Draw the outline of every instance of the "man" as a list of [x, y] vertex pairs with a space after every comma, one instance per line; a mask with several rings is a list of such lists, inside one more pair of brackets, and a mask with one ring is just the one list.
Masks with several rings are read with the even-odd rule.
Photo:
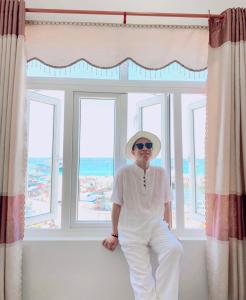
[[[115, 176], [114, 184], [111, 199], [113, 203], [112, 210], [112, 235], [103, 241], [103, 245], [110, 250], [115, 250], [119, 240], [121, 247], [129, 266], [131, 284], [135, 295], [135, 300], [178, 300], [178, 294], [180, 260], [183, 250], [181, 244], [170, 231], [166, 222], [170, 211], [171, 192], [165, 172], [163, 168], [150, 166], [150, 160], [155, 158], [159, 153], [161, 146], [159, 138], [154, 134], [144, 131], [140, 131], [133, 136], [128, 142], [126, 146], [126, 153], [127, 157], [133, 160], [134, 164], [121, 168]], [[158, 265], [156, 271], [155, 276], [152, 275], [152, 269], [150, 261], [150, 248], [157, 254], [158, 260]]]

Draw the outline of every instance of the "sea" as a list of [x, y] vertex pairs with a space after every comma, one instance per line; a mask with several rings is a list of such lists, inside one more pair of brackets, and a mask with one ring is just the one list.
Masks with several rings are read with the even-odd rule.
[[[103, 157], [98, 158], [92, 157], [90, 158], [80, 158], [80, 162], [79, 175], [82, 176], [112, 176], [114, 168], [114, 162], [113, 158]], [[33, 175], [37, 174], [48, 175], [51, 170], [51, 159], [43, 157], [32, 157], [28, 159], [28, 173]], [[204, 176], [205, 172], [205, 159], [197, 159], [195, 164], [196, 166], [196, 175], [200, 176]], [[183, 174], [187, 176], [190, 172], [190, 164], [188, 159], [183, 159]], [[162, 162], [160, 158], [158, 158], [151, 161], [151, 166], [161, 166]], [[63, 171], [62, 159], [59, 162], [59, 174], [61, 175]], [[171, 167], [174, 167], [174, 162], [171, 160]], [[127, 164], [133, 163], [128, 159]]]

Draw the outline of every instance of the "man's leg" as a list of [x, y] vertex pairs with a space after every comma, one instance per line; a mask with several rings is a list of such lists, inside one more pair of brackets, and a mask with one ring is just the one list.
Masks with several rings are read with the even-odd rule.
[[150, 259], [149, 248], [146, 244], [142, 244], [138, 242], [130, 242], [125, 244], [121, 245], [121, 248], [125, 256], [129, 266], [131, 284], [135, 295], [135, 300], [156, 300], [155, 286], [155, 282], [152, 273], [152, 268], [150, 263]]
[[182, 255], [183, 251], [183, 247], [173, 234], [170, 231], [165, 223], [161, 224], [154, 227], [152, 235], [150, 242], [151, 247], [156, 253], [158, 257], [158, 266], [156, 272], [156, 289], [157, 299], [164, 300], [178, 300], [179, 281], [180, 265], [180, 259]]

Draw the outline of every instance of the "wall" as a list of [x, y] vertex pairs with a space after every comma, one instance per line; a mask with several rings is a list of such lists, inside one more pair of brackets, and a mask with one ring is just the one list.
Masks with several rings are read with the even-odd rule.
[[[103, 248], [100, 241], [85, 241], [81, 240], [73, 241], [47, 241], [24, 241], [23, 264], [23, 300], [130, 300], [134, 300], [129, 281], [128, 267], [119, 247], [115, 252], [110, 252]], [[205, 241], [195, 240], [184, 240], [182, 243], [185, 251], [182, 263], [181, 279], [180, 286], [180, 299], [185, 300], [207, 300], [207, 283], [204, 250], [205, 252]]]

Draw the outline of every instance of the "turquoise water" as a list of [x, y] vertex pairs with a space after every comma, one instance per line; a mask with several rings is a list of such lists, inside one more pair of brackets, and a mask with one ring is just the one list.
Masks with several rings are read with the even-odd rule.
[[[113, 159], [109, 158], [81, 158], [80, 163], [79, 176], [113, 176], [113, 170], [114, 164]], [[47, 158], [29, 158], [28, 162], [29, 174], [36, 175], [40, 174], [41, 175], [48, 175], [51, 170], [51, 159]], [[196, 174], [199, 176], [203, 176], [205, 173], [205, 163], [204, 159], [196, 159]], [[188, 160], [183, 160], [183, 174], [189, 174], [190, 171], [189, 162]], [[151, 165], [156, 166], [161, 166], [161, 159], [154, 159], [151, 163]], [[60, 160], [59, 167], [59, 173], [62, 174], [62, 163]], [[173, 161], [172, 164], [173, 166]]]

